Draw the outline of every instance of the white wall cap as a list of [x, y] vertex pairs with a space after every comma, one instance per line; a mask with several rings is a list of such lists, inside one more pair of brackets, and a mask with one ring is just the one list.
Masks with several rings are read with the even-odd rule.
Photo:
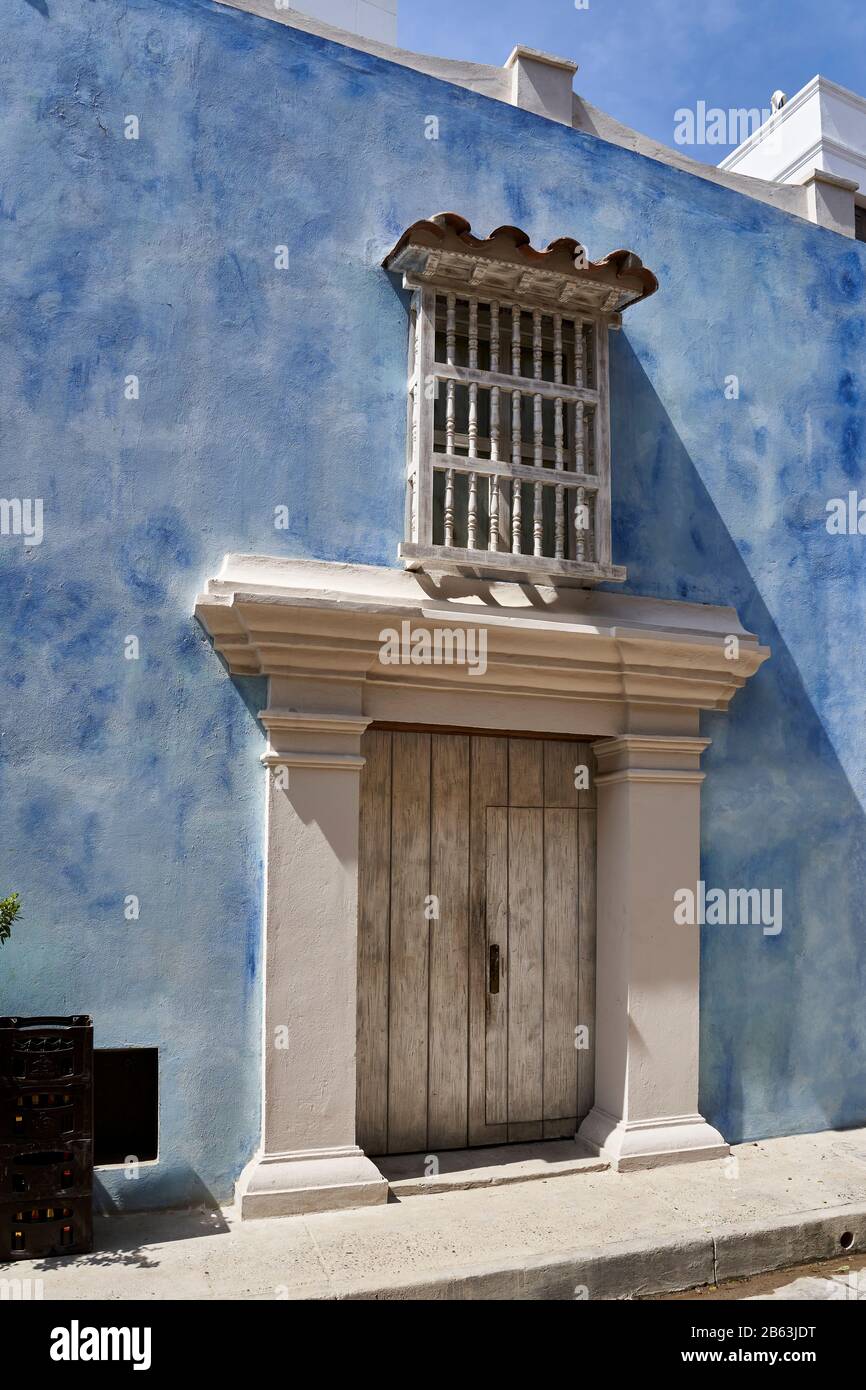
[[505, 68], [509, 69], [520, 60], [529, 60], [568, 71], [573, 75], [578, 71], [578, 64], [569, 59], [562, 58], [524, 45], [516, 45], [506, 61]]
[[818, 168], [814, 168], [811, 174], [803, 180], [804, 184], [808, 184], [814, 181], [825, 183], [843, 190], [855, 192], [860, 188], [860, 184], [856, 181], [844, 178], [829, 171]]

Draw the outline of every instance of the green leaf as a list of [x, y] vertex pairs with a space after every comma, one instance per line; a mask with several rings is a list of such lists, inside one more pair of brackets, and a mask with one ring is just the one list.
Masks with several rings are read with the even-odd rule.
[[18, 918], [21, 910], [20, 898], [18, 893], [13, 893], [0, 901], [0, 944], [9, 939], [13, 922]]

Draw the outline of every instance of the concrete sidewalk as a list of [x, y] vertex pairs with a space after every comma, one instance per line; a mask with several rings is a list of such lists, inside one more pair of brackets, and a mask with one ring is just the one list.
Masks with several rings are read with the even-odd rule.
[[866, 1129], [796, 1137], [737, 1146], [733, 1159], [625, 1174], [589, 1171], [501, 1186], [412, 1197], [363, 1210], [239, 1223], [231, 1211], [143, 1214], [98, 1219], [94, 1254], [71, 1259], [17, 1263], [2, 1270], [3, 1276], [42, 1279], [45, 1299], [358, 1299], [613, 1299], [689, 1288], [866, 1250]]

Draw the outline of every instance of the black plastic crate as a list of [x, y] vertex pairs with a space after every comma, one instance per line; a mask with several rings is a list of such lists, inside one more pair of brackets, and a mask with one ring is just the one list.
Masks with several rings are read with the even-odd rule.
[[15, 1092], [0, 1094], [0, 1144], [39, 1144], [47, 1148], [62, 1145], [74, 1139], [92, 1139], [92, 1089], [90, 1085], [74, 1085], [22, 1088]]
[[92, 1190], [93, 1172], [93, 1145], [91, 1140], [72, 1140], [59, 1147], [47, 1148], [43, 1145], [0, 1145], [0, 1203], [52, 1197], [65, 1201], [70, 1198], [88, 1196]]
[[44, 1198], [30, 1203], [0, 1203], [0, 1262], [87, 1253], [92, 1249], [92, 1202], [90, 1198], [69, 1199]]
[[48, 1087], [49, 1083], [57, 1085], [89, 1082], [92, 1078], [93, 1062], [93, 1031], [91, 1019], [85, 1015], [67, 1017], [50, 1016], [30, 1017], [0, 1017], [0, 1089], [10, 1090], [22, 1085]]

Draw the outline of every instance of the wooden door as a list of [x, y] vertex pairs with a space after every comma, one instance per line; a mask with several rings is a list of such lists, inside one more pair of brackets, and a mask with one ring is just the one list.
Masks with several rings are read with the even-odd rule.
[[364, 736], [359, 860], [358, 1143], [370, 1154], [413, 1152], [570, 1135], [591, 1107], [594, 1075], [595, 793], [575, 785], [580, 767], [592, 767], [588, 745], [569, 741], [371, 730]]

